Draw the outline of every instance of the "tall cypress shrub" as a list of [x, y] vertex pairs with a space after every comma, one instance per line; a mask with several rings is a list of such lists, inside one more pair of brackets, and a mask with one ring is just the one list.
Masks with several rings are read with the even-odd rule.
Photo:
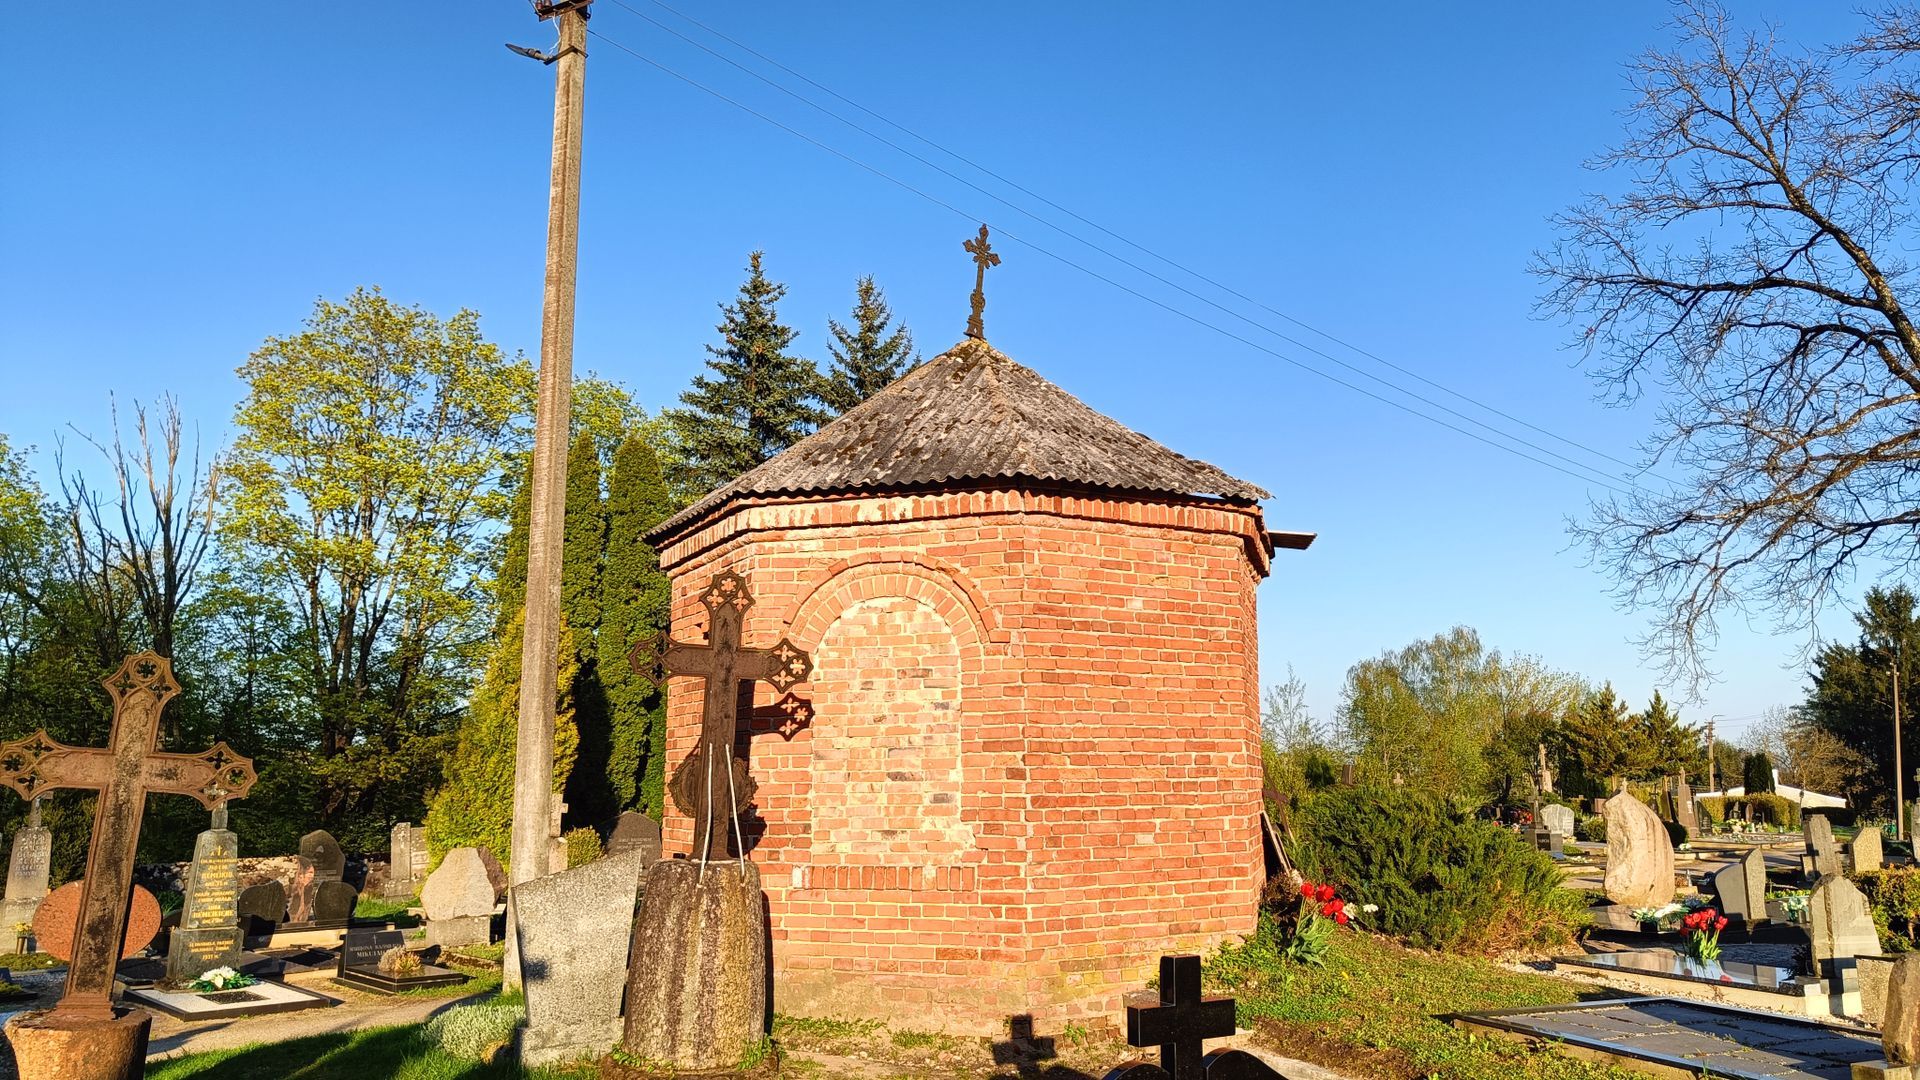
[[625, 657], [636, 644], [668, 629], [671, 602], [670, 581], [660, 569], [658, 555], [643, 537], [672, 513], [675, 507], [658, 455], [646, 439], [630, 434], [616, 451], [607, 500], [608, 526], [599, 653], [605, 662], [601, 672], [610, 705], [610, 754], [605, 773], [618, 809], [635, 809], [659, 819], [664, 808], [665, 690], [632, 671]]

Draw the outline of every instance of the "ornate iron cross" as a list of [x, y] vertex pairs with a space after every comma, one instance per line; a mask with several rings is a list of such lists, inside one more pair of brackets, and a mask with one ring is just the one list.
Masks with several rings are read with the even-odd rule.
[[982, 223], [977, 238], [963, 242], [963, 249], [972, 255], [976, 268], [976, 285], [971, 297], [971, 310], [966, 333], [970, 339], [984, 340], [983, 314], [985, 305], [984, 290], [984, 274], [988, 268], [1000, 265], [1001, 257], [990, 248], [988, 227]]
[[784, 638], [767, 650], [741, 646], [743, 618], [753, 602], [745, 577], [730, 571], [716, 574], [700, 599], [710, 613], [706, 645], [685, 644], [663, 634], [637, 644], [628, 657], [633, 670], [663, 687], [667, 675], [698, 676], [706, 682], [699, 744], [675, 771], [670, 785], [679, 808], [694, 819], [697, 851], [704, 845], [705, 858], [727, 858], [726, 824], [717, 822], [723, 810], [730, 818], [744, 809], [751, 790], [744, 766], [734, 755], [741, 681], [765, 681], [784, 692], [811, 676], [811, 657]]
[[198, 755], [156, 752], [159, 721], [166, 704], [180, 692], [167, 659], [149, 651], [130, 656], [116, 672], [101, 681], [114, 699], [114, 719], [107, 749], [72, 747], [53, 741], [43, 729], [21, 740], [0, 744], [0, 780], [30, 801], [49, 789], [92, 789], [99, 793], [79, 907], [76, 939], [63, 994], [54, 1011], [78, 1017], [104, 1019], [112, 1016], [111, 994], [131, 896], [134, 861], [146, 794], [153, 792], [190, 795], [210, 809], [246, 795], [257, 778], [250, 760], [236, 754], [223, 742]]
[[1233, 1035], [1236, 1021], [1235, 1001], [1230, 998], [1202, 998], [1201, 964], [1198, 956], [1163, 956], [1160, 960], [1159, 994], [1129, 995], [1126, 1006], [1126, 1033], [1129, 1046], [1161, 1048], [1160, 1065], [1139, 1061], [1126, 1062], [1109, 1072], [1103, 1080], [1287, 1080], [1284, 1076], [1254, 1056], [1238, 1050], [1217, 1051], [1203, 1055], [1203, 1040]]

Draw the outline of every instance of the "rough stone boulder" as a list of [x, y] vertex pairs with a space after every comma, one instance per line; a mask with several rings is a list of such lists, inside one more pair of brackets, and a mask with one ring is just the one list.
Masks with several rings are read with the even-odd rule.
[[1625, 791], [1605, 801], [1603, 809], [1607, 832], [1607, 863], [1604, 880], [1605, 895], [1615, 904], [1636, 908], [1661, 906], [1671, 902], [1675, 894], [1674, 851], [1664, 822], [1647, 806]]
[[421, 906], [429, 922], [492, 914], [506, 887], [505, 876], [496, 858], [484, 848], [464, 847], [449, 851], [438, 868], [429, 875], [421, 892]]

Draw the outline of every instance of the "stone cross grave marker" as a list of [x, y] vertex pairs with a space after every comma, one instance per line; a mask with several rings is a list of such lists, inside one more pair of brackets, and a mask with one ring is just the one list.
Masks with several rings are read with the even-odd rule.
[[171, 932], [167, 956], [165, 983], [176, 986], [191, 982], [209, 969], [239, 965], [242, 934], [238, 919], [238, 897], [237, 836], [227, 828], [227, 810], [223, 803], [214, 808], [210, 828], [198, 835], [185, 886], [179, 925]]
[[628, 657], [633, 670], [662, 687], [668, 675], [697, 676], [706, 680], [699, 746], [681, 762], [670, 784], [677, 806], [694, 820], [696, 850], [709, 860], [727, 858], [727, 822], [715, 822], [723, 812], [731, 819], [749, 803], [751, 778], [734, 754], [740, 682], [765, 680], [784, 693], [811, 674], [811, 657], [784, 638], [768, 649], [747, 648], [741, 645], [742, 621], [753, 601], [745, 579], [735, 572], [717, 572], [701, 599], [709, 614], [707, 645], [685, 644], [663, 634], [638, 644]]
[[1129, 1046], [1161, 1049], [1160, 1064], [1139, 1061], [1127, 1062], [1110, 1071], [1103, 1080], [1287, 1080], [1284, 1076], [1244, 1051], [1228, 1050], [1204, 1054], [1204, 1040], [1234, 1035], [1236, 1023], [1235, 1001], [1230, 998], [1203, 998], [1199, 956], [1161, 956], [1159, 990], [1126, 995], [1126, 1036]]
[[1549, 794], [1554, 792], [1553, 783], [1554, 779], [1548, 763], [1547, 750], [1543, 742], [1538, 747], [1538, 762], [1535, 780], [1538, 791], [1543, 794]]
[[256, 778], [251, 762], [221, 743], [198, 755], [157, 752], [158, 723], [165, 705], [180, 692], [168, 660], [148, 650], [131, 656], [102, 683], [114, 699], [114, 717], [107, 749], [63, 746], [41, 730], [19, 741], [0, 744], [0, 780], [30, 800], [46, 790], [65, 788], [99, 792], [78, 914], [79, 927], [63, 993], [53, 1013], [85, 1020], [112, 1020], [111, 994], [127, 917], [136, 850], [146, 794], [154, 792], [190, 795], [209, 808], [246, 795]]
[[52, 832], [41, 823], [41, 801], [36, 797], [31, 803], [29, 823], [15, 833], [10, 854], [4, 896], [4, 905], [0, 906], [0, 932], [8, 932], [21, 923], [31, 923], [35, 912], [48, 893]]

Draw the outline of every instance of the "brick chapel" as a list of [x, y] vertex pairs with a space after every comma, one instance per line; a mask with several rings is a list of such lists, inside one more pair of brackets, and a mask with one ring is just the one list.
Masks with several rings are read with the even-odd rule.
[[[761, 682], [736, 744], [758, 785], [744, 835], [769, 900], [776, 1009], [798, 1015], [915, 1016], [953, 1033], [1004, 1034], [1009, 1016], [1028, 1013], [1045, 1023], [1115, 1015], [1120, 993], [1143, 985], [1161, 953], [1203, 951], [1254, 929], [1262, 872], [1256, 590], [1277, 547], [1305, 548], [1310, 534], [1267, 532], [1258, 502], [1267, 492], [1125, 428], [977, 338], [968, 338], [786, 451], [703, 498], [650, 535], [673, 582], [672, 634], [703, 641], [707, 611], [698, 597], [721, 570], [745, 575], [753, 595], [742, 638], [765, 645], [784, 637], [813, 654], [812, 679], [782, 696]], [[697, 741], [702, 699], [691, 685], [671, 695], [668, 762], [679, 762]], [[667, 850], [688, 850], [693, 823], [668, 807]]]

